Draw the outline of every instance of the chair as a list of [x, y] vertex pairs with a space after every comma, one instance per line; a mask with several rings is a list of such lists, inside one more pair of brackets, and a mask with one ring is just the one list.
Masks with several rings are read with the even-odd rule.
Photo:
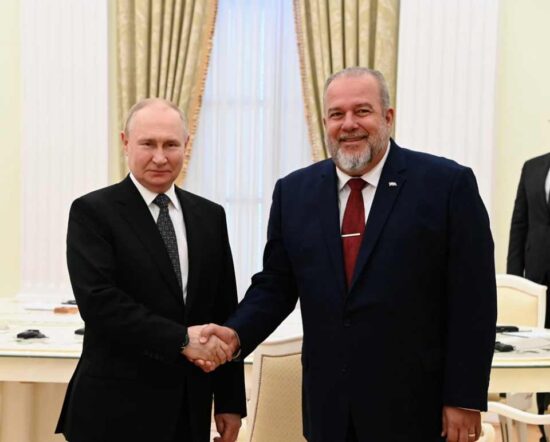
[[544, 328], [546, 305], [546, 286], [538, 284], [516, 275], [500, 274], [496, 276], [498, 313], [497, 323], [505, 325], [520, 325], [540, 328]]
[[255, 351], [253, 357], [253, 374], [251, 399], [248, 407], [247, 428], [247, 442], [301, 442], [305, 440], [302, 434], [301, 392], [302, 380], [302, 367], [301, 362], [302, 336], [290, 338], [263, 342]]
[[550, 422], [550, 415], [539, 415], [516, 409], [506, 404], [499, 402], [494, 402], [490, 401], [488, 404], [488, 411], [497, 414], [498, 416], [522, 425], [515, 425], [516, 431], [514, 431], [512, 426], [501, 424], [502, 434], [503, 441], [526, 440], [526, 431], [523, 433], [526, 424], [539, 425], [544, 425], [546, 429]]
[[[496, 275], [498, 315], [497, 323], [504, 325], [529, 326], [539, 328], [544, 328], [546, 308], [546, 286], [538, 284], [519, 276], [506, 274]], [[517, 393], [508, 396], [506, 402], [524, 410], [529, 408], [532, 398], [532, 394]], [[503, 431], [503, 440], [508, 440], [505, 433], [513, 433], [512, 421], [504, 416], [499, 418]], [[517, 423], [516, 430], [519, 435], [519, 441], [526, 441], [527, 428], [524, 423]], [[490, 394], [490, 400], [496, 400], [494, 396]]]
[[492, 425], [487, 423], [482, 423], [482, 433], [480, 437], [476, 442], [494, 442], [495, 440], [495, 431]]

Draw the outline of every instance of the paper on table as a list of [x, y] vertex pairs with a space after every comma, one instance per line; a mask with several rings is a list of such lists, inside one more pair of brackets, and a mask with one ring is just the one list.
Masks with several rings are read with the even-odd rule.
[[512, 340], [505, 342], [514, 346], [517, 351], [531, 350], [536, 349], [541, 349], [541, 350], [545, 349], [550, 351], [550, 339], [538, 338], [527, 339], [517, 338], [512, 338]]
[[36, 302], [28, 302], [30, 303], [26, 303], [22, 304], [23, 309], [28, 310], [48, 311], [52, 311], [55, 309], [53, 308], [64, 306], [60, 303], [56, 303]]
[[545, 329], [533, 329], [531, 330], [521, 330], [517, 332], [511, 332], [501, 333], [497, 335], [499, 336], [521, 337], [523, 338], [542, 338], [550, 340], [549, 330]]

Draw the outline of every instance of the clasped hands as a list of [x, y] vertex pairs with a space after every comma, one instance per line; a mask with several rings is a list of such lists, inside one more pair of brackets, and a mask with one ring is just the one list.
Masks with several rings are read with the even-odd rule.
[[236, 333], [231, 328], [220, 326], [215, 324], [188, 326], [188, 333], [189, 341], [182, 352], [185, 357], [205, 372], [210, 372], [216, 369], [220, 365], [232, 360], [233, 356], [239, 348], [240, 344]]

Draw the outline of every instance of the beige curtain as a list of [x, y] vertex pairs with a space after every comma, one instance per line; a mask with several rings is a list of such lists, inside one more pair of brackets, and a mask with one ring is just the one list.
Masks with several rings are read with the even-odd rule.
[[[130, 107], [142, 98], [157, 97], [169, 99], [178, 105], [187, 116], [190, 138], [180, 182], [185, 175], [196, 129], [211, 48], [217, 8], [217, 0], [117, 0], [118, 78], [118, 120], [120, 129]], [[119, 154], [115, 156], [119, 161], [120, 179], [127, 173], [126, 163], [118, 145]]]
[[322, 101], [324, 81], [333, 73], [350, 66], [362, 66], [376, 69], [382, 72], [386, 78], [393, 103], [395, 99], [397, 60], [398, 30], [399, 0], [294, 0], [294, 4], [306, 117], [315, 161], [327, 158], [329, 154], [324, 142], [322, 116], [323, 105]]

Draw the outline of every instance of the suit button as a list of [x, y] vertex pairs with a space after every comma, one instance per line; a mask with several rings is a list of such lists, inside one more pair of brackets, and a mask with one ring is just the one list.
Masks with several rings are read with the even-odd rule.
[[347, 319], [345, 319], [343, 325], [344, 323], [344, 327], [350, 327], [351, 325], [351, 320]]
[[347, 373], [347, 365], [346, 365], [342, 367], [341, 370], [342, 373]]

